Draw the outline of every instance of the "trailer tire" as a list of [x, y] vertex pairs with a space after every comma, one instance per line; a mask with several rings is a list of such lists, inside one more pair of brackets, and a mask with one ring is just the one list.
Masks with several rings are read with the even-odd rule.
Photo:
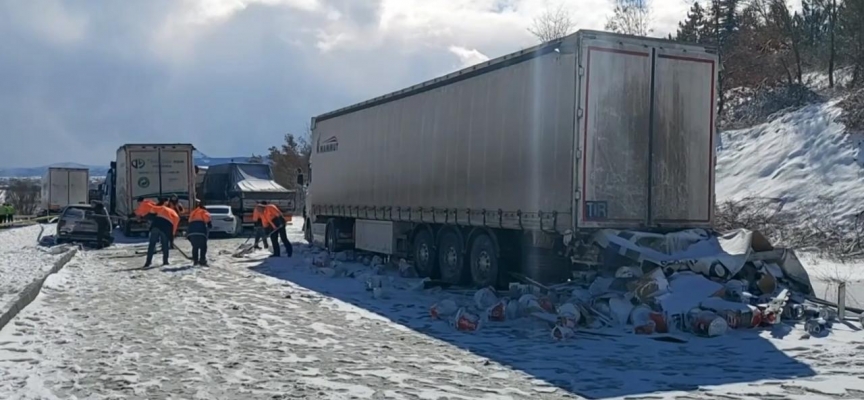
[[493, 287], [497, 284], [499, 276], [499, 256], [495, 244], [490, 236], [484, 233], [477, 236], [472, 242], [469, 262], [472, 282], [476, 287]]
[[415, 236], [413, 242], [413, 253], [416, 269], [421, 278], [432, 277], [436, 274], [437, 261], [438, 257], [435, 251], [434, 239], [428, 229], [421, 229]]
[[464, 247], [462, 239], [457, 233], [452, 230], [447, 230], [440, 235], [438, 249], [438, 260], [440, 276], [442, 281], [452, 284], [459, 284], [463, 283], [465, 275]]
[[337, 224], [335, 219], [330, 219], [327, 223], [325, 235], [325, 249], [330, 252], [333, 253], [337, 252], [338, 248], [338, 240], [339, 234]]

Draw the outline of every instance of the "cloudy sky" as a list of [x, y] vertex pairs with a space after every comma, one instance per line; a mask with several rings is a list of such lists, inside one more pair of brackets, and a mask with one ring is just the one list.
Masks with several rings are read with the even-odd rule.
[[[0, 167], [28, 167], [68, 161], [89, 164], [108, 164], [120, 144], [132, 142], [190, 142], [210, 156], [235, 156], [259, 153], [278, 143], [285, 132], [303, 133], [310, 117], [357, 102], [536, 44], [526, 28], [543, 9], [561, 4], [571, 12], [578, 28], [601, 29], [615, 0], [0, 0]], [[665, 36], [687, 12], [688, 0], [654, 0], [654, 35]]]

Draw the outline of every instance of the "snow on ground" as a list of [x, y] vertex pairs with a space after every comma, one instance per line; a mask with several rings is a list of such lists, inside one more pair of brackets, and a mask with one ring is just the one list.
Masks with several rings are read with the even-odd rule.
[[718, 146], [716, 176], [716, 193], [719, 201], [740, 199], [746, 197], [773, 197], [787, 200], [787, 208], [817, 202], [820, 196], [826, 196], [835, 200], [835, 208], [827, 212], [837, 218], [852, 215], [864, 209], [864, 171], [859, 161], [860, 147], [846, 133], [844, 125], [837, 121], [842, 112], [835, 101], [813, 105], [783, 115], [767, 123], [750, 128], [722, 132]]
[[[52, 268], [55, 261], [60, 258], [63, 254], [52, 255], [38, 245], [37, 240], [41, 229], [39, 225], [25, 227], [0, 230], [0, 312], [5, 311], [24, 289], [29, 284], [35, 280], [43, 277]], [[43, 235], [52, 235], [55, 227], [45, 225]]]
[[[70, 398], [327, 399], [369, 398], [422, 399], [540, 399], [637, 397], [704, 399], [729, 398], [839, 399], [864, 397], [864, 365], [854, 353], [864, 348], [864, 335], [841, 325], [827, 338], [802, 339], [799, 327], [770, 332], [738, 331], [716, 339], [693, 339], [687, 344], [662, 343], [637, 336], [606, 337], [586, 334], [565, 342], [552, 342], [548, 329], [527, 319], [484, 325], [478, 333], [458, 333], [447, 322], [430, 320], [427, 308], [446, 294], [392, 288], [389, 299], [373, 299], [361, 279], [316, 274], [309, 264], [312, 254], [299, 245], [294, 259], [239, 260], [218, 252], [235, 250], [238, 240], [211, 241], [212, 267], [191, 269], [172, 254], [172, 267], [145, 271], [134, 270], [144, 262], [133, 246], [98, 252], [82, 251], [64, 270], [48, 279], [41, 296], [0, 333], [0, 399]], [[408, 287], [413, 282], [396, 279], [392, 287]], [[344, 264], [349, 271], [366, 271], [364, 266]], [[290, 235], [299, 242], [299, 231]]]

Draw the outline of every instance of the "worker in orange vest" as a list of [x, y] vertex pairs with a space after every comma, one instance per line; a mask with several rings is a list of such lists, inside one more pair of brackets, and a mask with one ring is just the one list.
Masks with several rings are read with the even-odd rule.
[[203, 202], [199, 200], [194, 208], [191, 212], [188, 219], [189, 223], [187, 230], [187, 238], [192, 246], [192, 257], [193, 265], [207, 266], [208, 264], [206, 257], [209, 231], [212, 227], [211, 215], [206, 209]]
[[270, 238], [273, 249], [273, 257], [279, 257], [280, 255], [279, 238], [281, 238], [286, 248], [287, 257], [291, 257], [293, 254], [293, 248], [290, 242], [287, 238], [286, 223], [287, 222], [282, 213], [277, 206], [268, 203], [265, 201], [261, 203], [265, 205], [263, 212], [262, 222], [265, 227], [271, 229]]
[[263, 242], [263, 245], [266, 250], [269, 247], [267, 237], [269, 235], [264, 227], [263, 220], [263, 211], [265, 207], [264, 202], [259, 202], [254, 208], [252, 217], [254, 226], [254, 231], [255, 239], [254, 243], [253, 248], [260, 249], [259, 242]]
[[172, 246], [173, 238], [177, 231], [179, 224], [179, 217], [175, 211], [165, 205], [164, 199], [160, 199], [159, 203], [150, 207], [148, 217], [150, 220], [150, 228], [148, 249], [144, 268], [150, 268], [157, 242], [161, 245], [162, 250], [163, 266], [168, 265], [169, 250]]
[[157, 204], [151, 200], [146, 199], [142, 196], [137, 198], [138, 205], [135, 211], [134, 210], [134, 215], [140, 219], [146, 218], [149, 213], [151, 207]]
[[179, 199], [177, 195], [176, 194], [171, 196], [169, 201], [167, 205], [171, 208], [179, 215], [181, 215], [185, 213], [185, 208], [179, 203]]

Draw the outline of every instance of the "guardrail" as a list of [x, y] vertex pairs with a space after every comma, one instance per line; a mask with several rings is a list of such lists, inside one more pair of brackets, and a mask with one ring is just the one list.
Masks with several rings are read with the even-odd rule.
[[13, 222], [9, 223], [4, 223], [0, 224], [0, 230], [10, 228], [26, 226], [44, 222], [48, 221], [56, 216], [53, 215], [38, 217], [34, 215], [24, 215], [20, 216], [16, 215]]

